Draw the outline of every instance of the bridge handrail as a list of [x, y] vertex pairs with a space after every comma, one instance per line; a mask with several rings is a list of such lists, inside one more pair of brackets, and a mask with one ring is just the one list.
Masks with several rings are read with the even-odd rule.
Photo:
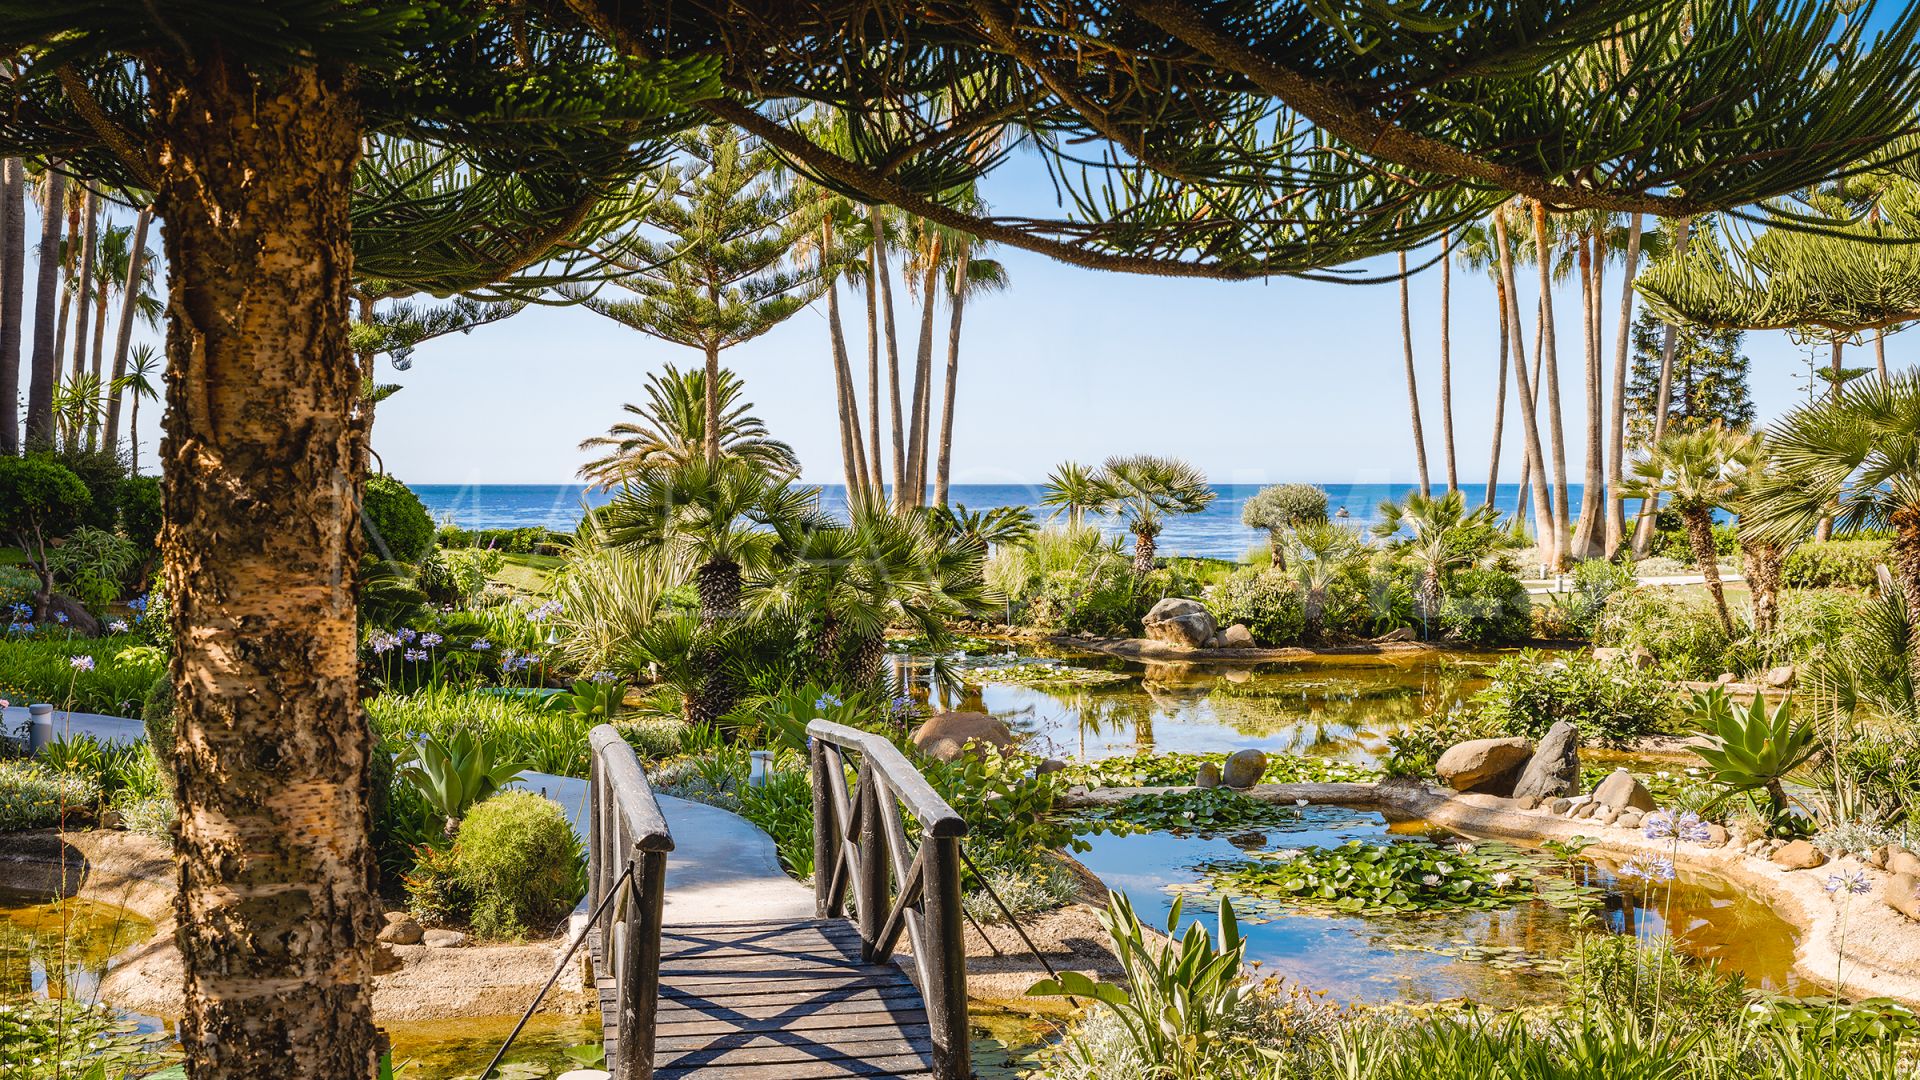
[[[814, 794], [816, 915], [824, 919], [845, 917], [848, 891], [852, 891], [865, 963], [888, 962], [902, 934], [908, 938], [934, 1044], [935, 1072], [943, 1078], [971, 1077], [959, 843], [968, 830], [965, 820], [946, 803], [892, 742], [881, 736], [821, 719], [808, 723]], [[920, 826], [920, 844], [910, 843], [900, 807], [905, 806]], [[857, 775], [850, 789], [846, 778], [847, 752], [857, 755]]]
[[667, 854], [675, 846], [664, 815], [632, 749], [614, 727], [602, 724], [590, 730], [588, 738], [591, 754], [589, 842], [589, 910], [596, 910], [611, 889], [621, 891], [593, 929], [599, 931], [603, 969], [613, 978], [618, 1009], [615, 1054], [609, 1065], [615, 1080], [648, 1080], [652, 1075]]

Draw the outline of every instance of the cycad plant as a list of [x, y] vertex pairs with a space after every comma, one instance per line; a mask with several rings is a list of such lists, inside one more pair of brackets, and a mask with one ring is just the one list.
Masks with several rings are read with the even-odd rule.
[[1136, 575], [1144, 577], [1154, 569], [1156, 541], [1167, 515], [1201, 513], [1217, 497], [1200, 469], [1181, 459], [1151, 455], [1112, 456], [1103, 463], [1095, 479], [1109, 493], [1108, 506], [1122, 516], [1135, 539], [1134, 568]]
[[1630, 496], [1649, 500], [1668, 495], [1669, 505], [1682, 519], [1696, 563], [1708, 587], [1724, 631], [1731, 637], [1735, 633], [1719, 574], [1712, 530], [1714, 511], [1728, 505], [1740, 491], [1746, 473], [1756, 460], [1760, 445], [1752, 435], [1716, 426], [1697, 430], [1670, 430], [1645, 455], [1634, 462], [1626, 489]]
[[1032, 514], [1023, 506], [996, 507], [981, 511], [971, 510], [964, 504], [937, 503], [928, 510], [933, 529], [943, 540], [976, 542], [986, 548], [1027, 543], [1036, 532]]
[[[705, 443], [705, 390], [708, 373], [698, 368], [683, 372], [670, 363], [662, 371], [646, 376], [645, 404], [628, 403], [622, 408], [637, 419], [614, 424], [606, 434], [582, 441], [580, 450], [605, 452], [581, 468], [582, 476], [604, 490], [614, 489], [642, 467], [682, 465], [702, 456]], [[744, 385], [730, 369], [722, 368], [716, 392], [720, 423], [719, 444], [721, 456], [741, 458], [777, 474], [797, 475], [800, 463], [790, 445], [771, 438], [764, 422], [752, 413], [753, 403], [742, 400]]]
[[1769, 803], [1770, 819], [1778, 825], [1786, 820], [1788, 802], [1783, 780], [1810, 760], [1821, 748], [1817, 732], [1811, 724], [1796, 723], [1790, 697], [1769, 711], [1763, 698], [1757, 694], [1745, 710], [1739, 710], [1718, 687], [1695, 696], [1689, 709], [1703, 728], [1706, 742], [1692, 749], [1713, 769], [1713, 780], [1727, 788], [1729, 795], [1765, 790]]
[[1446, 577], [1455, 569], [1473, 565], [1505, 536], [1497, 527], [1498, 513], [1487, 503], [1468, 511], [1463, 492], [1455, 489], [1435, 498], [1411, 491], [1403, 505], [1384, 499], [1378, 509], [1381, 518], [1372, 528], [1397, 559], [1415, 568], [1420, 578], [1415, 597], [1420, 616], [1428, 622], [1438, 617], [1443, 600]]

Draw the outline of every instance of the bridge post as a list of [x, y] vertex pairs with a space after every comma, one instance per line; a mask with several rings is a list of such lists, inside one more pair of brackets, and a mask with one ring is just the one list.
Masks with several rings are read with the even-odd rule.
[[925, 968], [925, 995], [934, 1049], [936, 1074], [944, 1080], [965, 1080], [973, 1075], [970, 1062], [970, 1036], [959, 846], [959, 837], [929, 835], [922, 841], [928, 848], [924, 872], [924, 910], [930, 933], [926, 936], [931, 949]]
[[842, 905], [834, 894], [834, 883], [840, 872], [838, 866], [841, 839], [835, 812], [830, 770], [836, 767], [825, 741], [810, 739], [810, 763], [811, 767], [814, 832], [814, 883], [816, 899], [816, 916], [822, 919], [840, 917]]
[[857, 904], [857, 924], [862, 942], [863, 960], [868, 963], [886, 962], [890, 957], [880, 955], [876, 948], [886, 924], [890, 906], [888, 882], [890, 858], [882, 819], [882, 796], [880, 775], [867, 754], [862, 752], [858, 769], [855, 798], [858, 802], [859, 830], [859, 863], [854, 885]]
[[620, 1051], [616, 1080], [650, 1080], [653, 1074], [655, 1027], [659, 994], [659, 971], [667, 852], [646, 849], [635, 843], [631, 850], [636, 872], [629, 892], [630, 918], [619, 979], [620, 999], [618, 1044]]

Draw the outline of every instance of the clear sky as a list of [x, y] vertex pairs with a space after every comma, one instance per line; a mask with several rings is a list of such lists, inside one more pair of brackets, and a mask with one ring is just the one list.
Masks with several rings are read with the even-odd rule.
[[[1150, 452], [1188, 457], [1218, 482], [1412, 482], [1414, 475], [1395, 287], [1334, 285], [1289, 279], [1232, 283], [1157, 278], [1088, 271], [1004, 247], [990, 252], [1008, 267], [1010, 288], [969, 301], [963, 335], [953, 470], [955, 483], [1034, 482], [1065, 458], [1093, 462], [1113, 453]], [[644, 376], [667, 363], [696, 364], [698, 353], [662, 343], [579, 308], [532, 308], [510, 320], [420, 346], [406, 373], [381, 360], [379, 378], [405, 387], [380, 406], [373, 445], [391, 473], [412, 483], [557, 483], [571, 481], [584, 456], [576, 445], [622, 418], [621, 403], [639, 399]], [[818, 303], [761, 339], [728, 352], [724, 361], [742, 375], [757, 412], [801, 454], [807, 481], [837, 483], [840, 469], [824, 311]], [[1490, 283], [1481, 275], [1455, 270], [1452, 320], [1454, 412], [1462, 480], [1485, 482], [1492, 416], [1497, 330]], [[1442, 481], [1438, 368], [1438, 269], [1417, 276], [1412, 283], [1415, 353], [1433, 478]], [[1753, 396], [1764, 420], [1805, 397], [1806, 349], [1771, 331], [1747, 335]], [[1584, 411], [1577, 294], [1563, 288], [1558, 301], [1569, 467], [1578, 480]], [[1025, 210], [1052, 196], [1034, 165], [1017, 159], [987, 187], [991, 202]], [[864, 300], [849, 289], [842, 301], [857, 377], [864, 376]], [[1520, 448], [1511, 378], [1503, 479], [1517, 482]], [[141, 415], [142, 465], [155, 467], [160, 409], [147, 407]], [[918, 327], [918, 308], [897, 288], [899, 332], [909, 359]], [[1920, 361], [1915, 334], [1888, 341], [1889, 362], [1901, 368]], [[1608, 277], [1609, 361], [1620, 274], [1616, 266]], [[937, 328], [936, 370], [944, 363], [945, 309]], [[1847, 363], [1871, 364], [1870, 351], [1857, 350]], [[142, 326], [137, 337], [158, 343], [158, 333]]]

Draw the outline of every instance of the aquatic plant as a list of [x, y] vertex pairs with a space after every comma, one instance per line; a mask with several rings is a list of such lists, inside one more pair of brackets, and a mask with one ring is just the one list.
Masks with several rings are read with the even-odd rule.
[[[1120, 756], [1069, 763], [1063, 772], [1072, 782], [1090, 787], [1163, 786], [1180, 786], [1193, 784], [1202, 763], [1222, 764], [1228, 755], [1222, 752], [1202, 753], [1164, 752], [1146, 756]], [[1262, 781], [1268, 783], [1367, 783], [1377, 781], [1383, 773], [1376, 767], [1334, 759], [1296, 755], [1268, 754]]]
[[1441, 844], [1421, 840], [1377, 844], [1352, 840], [1333, 848], [1314, 847], [1262, 854], [1252, 859], [1215, 862], [1204, 867], [1205, 879], [1189, 890], [1235, 898], [1246, 911], [1277, 912], [1295, 906], [1326, 907], [1353, 914], [1394, 914], [1454, 908], [1497, 909], [1540, 898], [1561, 907], [1585, 907], [1600, 891], [1545, 873], [1540, 857], [1501, 842]]
[[1135, 794], [1114, 805], [1079, 811], [1077, 818], [1100, 832], [1126, 833], [1159, 830], [1208, 833], [1232, 829], [1251, 828], [1292, 824], [1300, 819], [1298, 808], [1255, 798], [1225, 787]]

